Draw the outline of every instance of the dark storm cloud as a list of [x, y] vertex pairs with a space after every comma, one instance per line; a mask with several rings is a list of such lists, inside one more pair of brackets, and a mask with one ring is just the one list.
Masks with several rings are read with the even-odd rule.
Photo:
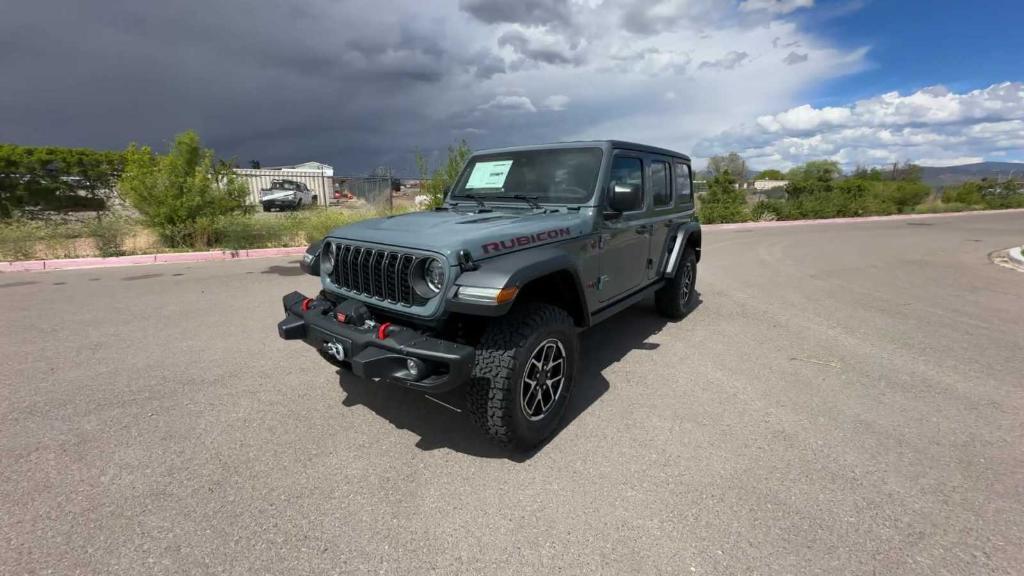
[[571, 22], [571, 12], [568, 0], [460, 0], [459, 5], [461, 9], [481, 21], [488, 24], [509, 23], [544, 26], [557, 24], [568, 26]]
[[801, 54], [792, 50], [782, 61], [788, 65], [794, 65], [799, 64], [805, 62], [809, 59], [809, 55], [806, 53]]
[[722, 57], [712, 61], [703, 61], [699, 64], [698, 69], [709, 69], [730, 70], [734, 69], [750, 58], [746, 51], [730, 51]]
[[119, 149], [134, 141], [163, 149], [175, 133], [192, 128], [223, 157], [236, 157], [241, 163], [256, 158], [266, 165], [318, 160], [334, 164], [340, 173], [361, 173], [385, 162], [411, 172], [413, 151], [447, 145], [454, 138], [444, 119], [430, 116], [424, 110], [452, 75], [465, 74], [486, 78], [504, 71], [504, 62], [488, 51], [454, 52], [443, 45], [444, 28], [436, 22], [406, 17], [400, 9], [366, 16], [364, 7], [322, 0], [300, 4], [253, 4], [240, 0], [184, 0], [168, 3], [110, 0], [98, 5], [41, 0], [11, 3], [0, 20], [0, 76], [5, 80], [0, 95], [0, 141], [34, 145], [64, 145]]

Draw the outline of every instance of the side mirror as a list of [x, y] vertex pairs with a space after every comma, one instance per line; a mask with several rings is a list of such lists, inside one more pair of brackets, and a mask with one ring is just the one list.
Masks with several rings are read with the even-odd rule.
[[622, 213], [636, 210], [641, 198], [641, 190], [639, 185], [631, 185], [616, 183], [612, 183], [609, 187], [608, 202], [607, 200], [608, 209], [605, 213], [605, 218], [610, 219], [619, 217]]
[[313, 243], [307, 248], [300, 262], [300, 269], [307, 274], [320, 277], [320, 254], [323, 244], [322, 240]]

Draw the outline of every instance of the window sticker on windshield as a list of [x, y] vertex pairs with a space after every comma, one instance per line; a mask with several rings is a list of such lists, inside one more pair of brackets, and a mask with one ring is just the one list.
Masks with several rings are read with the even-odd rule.
[[513, 163], [512, 159], [502, 161], [479, 162], [475, 165], [473, 170], [466, 185], [466, 189], [491, 188], [501, 188]]

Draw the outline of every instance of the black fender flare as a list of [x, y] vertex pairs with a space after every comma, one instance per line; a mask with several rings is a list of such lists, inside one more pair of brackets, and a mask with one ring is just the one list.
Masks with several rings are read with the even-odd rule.
[[453, 312], [487, 316], [500, 316], [505, 314], [515, 301], [497, 305], [461, 301], [456, 296], [458, 287], [465, 286], [500, 289], [511, 287], [522, 288], [532, 281], [556, 273], [564, 272], [570, 274], [584, 318], [580, 319], [584, 325], [589, 324], [589, 315], [582, 284], [576, 262], [566, 251], [552, 246], [546, 246], [516, 252], [480, 261], [477, 269], [464, 272], [457, 278], [448, 298], [447, 309]]
[[701, 231], [699, 222], [694, 221], [681, 224], [674, 229], [667, 245], [669, 252], [666, 260], [665, 269], [663, 273], [665, 278], [672, 278], [684, 247], [689, 243], [694, 243], [697, 260], [700, 261], [701, 253]]

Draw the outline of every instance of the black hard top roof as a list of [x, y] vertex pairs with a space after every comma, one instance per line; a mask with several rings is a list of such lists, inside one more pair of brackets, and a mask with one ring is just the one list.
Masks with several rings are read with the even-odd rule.
[[590, 141], [575, 141], [523, 146], [510, 147], [497, 149], [480, 150], [473, 155], [486, 155], [522, 151], [529, 151], [558, 148], [591, 147], [599, 147], [607, 150], [614, 149], [624, 149], [676, 157], [690, 162], [690, 156], [678, 152], [663, 148], [642, 144], [618, 140], [592, 140]]

